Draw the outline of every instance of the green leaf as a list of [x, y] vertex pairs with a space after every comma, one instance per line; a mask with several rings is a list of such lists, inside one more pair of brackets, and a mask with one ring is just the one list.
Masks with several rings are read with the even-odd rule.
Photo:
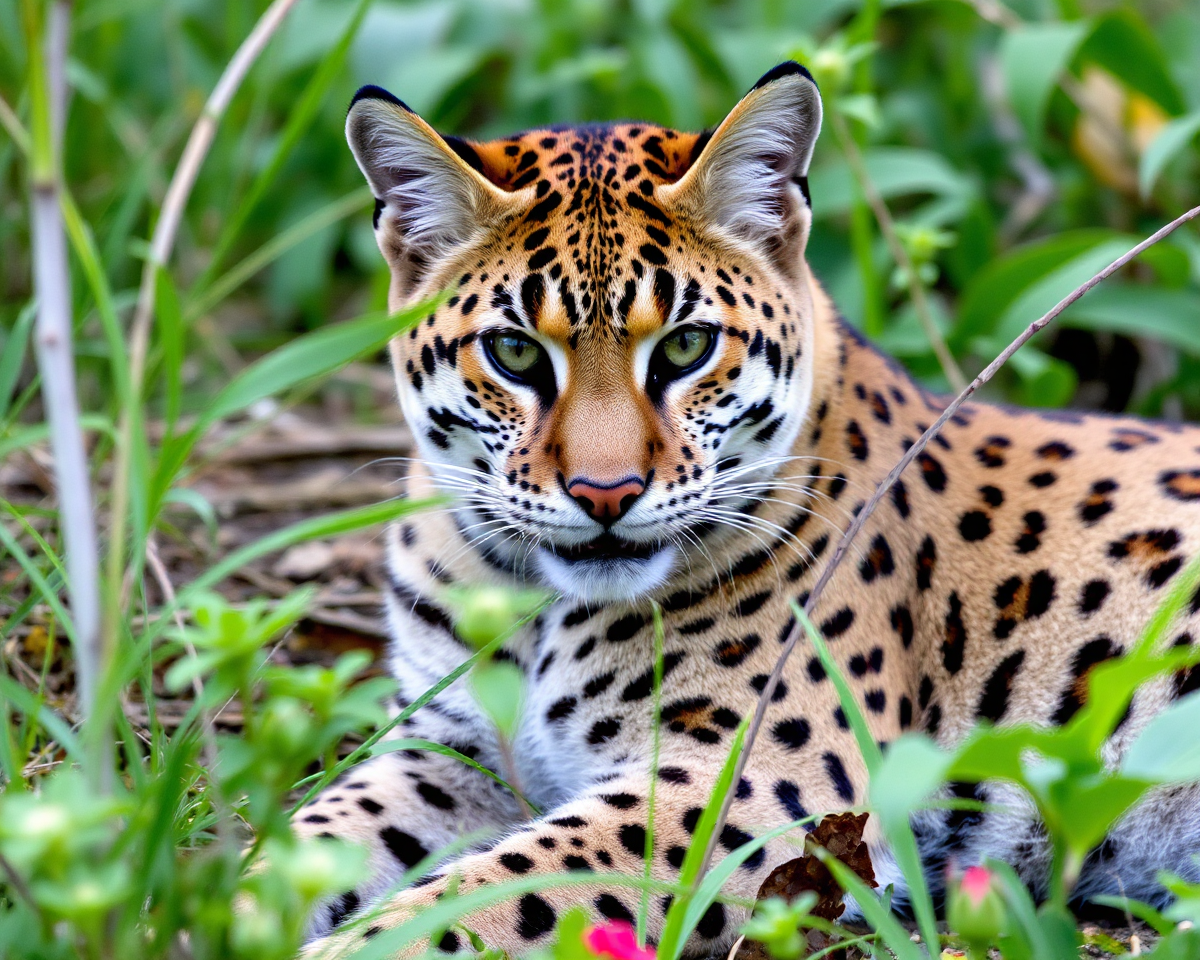
[[943, 782], [952, 758], [926, 735], [909, 733], [903, 735], [887, 747], [880, 765], [871, 778], [869, 792], [870, 807], [885, 825], [906, 822], [911, 814], [921, 808]]
[[1041, 142], [1045, 113], [1050, 96], [1063, 72], [1087, 34], [1090, 24], [1084, 20], [1077, 21], [1024, 24], [1007, 31], [1002, 38], [1000, 51], [1001, 63], [1010, 102], [1031, 143], [1036, 146]]
[[971, 279], [963, 292], [957, 323], [951, 337], [952, 344], [961, 347], [973, 337], [994, 332], [1001, 315], [1026, 289], [1058, 267], [1098, 245], [1119, 235], [1114, 231], [1103, 229], [1083, 229], [1065, 232], [1049, 239], [1020, 247], [992, 262]]
[[[1146, 792], [1153, 785], [1145, 780], [1110, 775], [1105, 771], [1089, 774], [1069, 770], [1060, 761], [1048, 761], [1040, 764], [1026, 764], [1028, 783], [1039, 797], [1039, 807], [1052, 835], [1057, 837], [1080, 857], [1101, 841], [1111, 828]], [[1048, 783], [1040, 784], [1036, 778], [1041, 768], [1047, 768]]]
[[1150, 337], [1200, 356], [1200, 292], [1190, 289], [1169, 289], [1164, 287], [1122, 283], [1111, 280], [1091, 291], [1062, 315], [1060, 325], [1080, 329], [1119, 333], [1134, 337]]
[[1028, 285], [1001, 314], [995, 330], [996, 336], [1007, 344], [1020, 334], [1028, 325], [1051, 309], [1062, 299], [1128, 250], [1136, 241], [1123, 236], [1117, 236], [1100, 243], [1073, 257]]
[[[957, 170], [942, 156], [932, 151], [905, 147], [877, 147], [865, 151], [864, 160], [870, 180], [883, 199], [916, 194], [931, 194], [962, 201], [964, 213], [975, 191], [972, 182]], [[810, 188], [816, 218], [847, 214], [858, 200], [858, 188], [850, 169], [842, 162], [825, 164], [813, 172], [810, 178]]]
[[[1064, 406], [1071, 400], [1077, 386], [1077, 376], [1073, 367], [1063, 361], [1048, 355], [1035, 347], [1026, 345], [1010, 358], [1009, 367], [1016, 375], [1019, 381], [1016, 392], [1016, 400], [1022, 405], [1032, 407], [1055, 408]], [[983, 352], [988, 356], [994, 356], [1000, 353], [1007, 344], [998, 338], [986, 338], [989, 345]]]
[[1171, 115], [1181, 113], [1186, 107], [1172, 75], [1170, 65], [1159, 42], [1133, 6], [1123, 6], [1103, 16], [1078, 51], [1078, 61], [1091, 61], [1104, 68], [1126, 86], [1150, 98]]
[[520, 720], [524, 696], [523, 674], [516, 665], [508, 662], [481, 662], [470, 674], [471, 689], [478, 704], [504, 737], [510, 740], [514, 737]]
[[1155, 717], [1130, 746], [1121, 764], [1121, 772], [1126, 776], [1159, 783], [1181, 783], [1200, 780], [1200, 738], [1195, 735], [1200, 726], [1200, 693], [1193, 693], [1173, 703]]
[[1140, 193], [1144, 197], [1148, 197], [1157, 179], [1171, 159], [1188, 145], [1200, 130], [1200, 109], [1184, 116], [1174, 119], [1165, 125], [1146, 149], [1140, 159], [1138, 176]]

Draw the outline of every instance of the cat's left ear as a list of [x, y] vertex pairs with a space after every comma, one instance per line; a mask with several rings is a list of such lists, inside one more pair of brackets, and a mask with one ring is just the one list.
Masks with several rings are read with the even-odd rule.
[[765, 74], [717, 128], [687, 172], [677, 183], [659, 188], [657, 194], [666, 205], [683, 207], [694, 219], [722, 230], [767, 252], [785, 275], [798, 275], [812, 220], [807, 181], [808, 168], [821, 125], [822, 109], [818, 86], [804, 67], [789, 60]]

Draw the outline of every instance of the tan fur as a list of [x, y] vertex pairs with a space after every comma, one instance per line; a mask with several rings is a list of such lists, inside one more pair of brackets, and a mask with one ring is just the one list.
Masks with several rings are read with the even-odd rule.
[[[569, 365], [568, 386], [548, 411], [531, 408], [500, 385], [477, 349], [461, 348], [455, 370], [514, 436], [505, 466], [539, 487], [513, 496], [549, 497], [572, 471], [673, 477], [688, 464], [689, 412], [709, 410], [757, 330], [768, 330], [811, 375], [811, 390], [794, 400], [804, 419], [772, 489], [752, 511], [754, 528], [715, 530], [661, 588], [635, 601], [588, 605], [562, 599], [505, 647], [527, 675], [526, 719], [508, 776], [548, 810], [525, 824], [511, 795], [440, 757], [377, 758], [304, 810], [296, 825], [302, 833], [334, 832], [367, 843], [380, 877], [397, 876], [397, 830], [429, 851], [470, 830], [504, 831], [491, 849], [453, 859], [430, 884], [402, 892], [387, 902], [372, 934], [420, 913], [452, 887], [461, 895], [524, 876], [593, 869], [595, 885], [545, 889], [473, 914], [467, 922], [491, 946], [520, 953], [545, 940], [555, 917], [580, 902], [598, 916], [636, 915], [640, 896], [602, 875], [640, 876], [650, 768], [651, 700], [645, 677], [653, 662], [652, 600], [663, 605], [668, 668], [662, 691], [663, 721], [652, 874], [673, 883], [698, 809], [704, 806], [739, 719], [751, 712], [790, 625], [789, 602], [803, 602], [850, 519], [901, 455], [944, 406], [848, 329], [800, 259], [781, 269], [776, 255], [697, 218], [706, 206], [688, 192], [694, 137], [635, 123], [590, 133], [537, 131], [473, 147], [492, 185], [511, 192], [525, 169], [539, 173], [509, 196], [528, 209], [554, 189], [565, 197], [551, 218], [530, 226], [510, 210], [503, 226], [471, 241], [395, 303], [455, 284], [457, 300], [392, 348], [407, 411], [416, 412], [408, 383], [435, 346], [473, 333], [494, 283], [516, 288], [529, 272], [526, 237], [545, 228], [535, 249], [555, 246], [563, 277], [605, 305], [620, 297], [653, 218], [625, 202], [572, 211], [567, 202], [582, 165], [554, 159], [594, 151], [593, 178], [639, 166], [617, 197], [640, 184], [672, 221], [668, 270], [713, 287], [715, 270], [729, 271], [733, 303], [716, 296], [706, 308], [728, 332], [709, 380], [655, 408], [629, 374], [638, 342], [665, 321], [644, 278], [625, 320], [572, 324], [551, 284], [535, 328]], [[912, 727], [953, 743], [978, 721], [1060, 723], [1082, 703], [1087, 668], [1133, 643], [1184, 561], [1200, 547], [1200, 429], [1116, 417], [1064, 416], [968, 403], [873, 515], [820, 601], [815, 615], [881, 743]], [[768, 828], [864, 803], [867, 776], [831, 684], [801, 643], [749, 763], [720, 854]], [[392, 534], [393, 618], [399, 648], [431, 681], [466, 656], [438, 622], [444, 587], [485, 583], [517, 590], [528, 582], [486, 559], [447, 512], [428, 512]], [[1149, 889], [1157, 865], [1183, 869], [1199, 847], [1193, 792], [1155, 798], [1112, 839], [1123, 853], [1099, 854], [1088, 888]], [[993, 813], [965, 833], [939, 813], [927, 823], [926, 848], [937, 874], [937, 857], [1005, 856], [1036, 886], [1047, 855], [1045, 841], [1025, 812]], [[1183, 675], [1147, 684], [1106, 753], [1114, 758], [1161, 705], [1193, 683]], [[769, 870], [797, 852], [798, 829], [732, 875], [725, 893], [751, 899]], [[688, 948], [696, 953], [725, 951], [746, 911], [731, 904], [708, 915]], [[501, 762], [488, 724], [466, 718], [482, 762]], [[444, 724], [472, 709], [460, 682], [438, 699]], [[868, 837], [883, 880], [901, 880], [872, 826]], [[320, 945], [337, 953], [361, 944], [362, 926]], [[656, 893], [649, 912], [651, 938], [658, 937], [666, 904]], [[807, 210], [788, 214], [789, 235], [804, 244]], [[412, 479], [414, 495], [438, 489], [421, 469]], [[444, 788], [451, 805], [428, 801], [429, 783]], [[362, 890], [364, 899], [386, 888], [381, 879]], [[1154, 842], [1126, 843], [1152, 828]], [[646, 152], [650, 135], [663, 161]], [[778, 305], [770, 322], [759, 305]]]

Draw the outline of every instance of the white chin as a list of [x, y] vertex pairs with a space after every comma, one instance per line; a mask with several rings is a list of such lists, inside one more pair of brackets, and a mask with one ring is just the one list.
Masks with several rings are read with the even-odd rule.
[[674, 570], [678, 552], [675, 546], [669, 544], [646, 559], [608, 559], [569, 562], [544, 549], [538, 549], [535, 554], [536, 565], [546, 583], [565, 596], [587, 602], [629, 601], [639, 598], [663, 585]]

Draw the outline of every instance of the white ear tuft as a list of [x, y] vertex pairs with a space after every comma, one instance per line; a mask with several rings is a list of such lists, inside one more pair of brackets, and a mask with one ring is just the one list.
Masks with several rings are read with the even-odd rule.
[[375, 224], [379, 246], [406, 288], [418, 282], [426, 267], [445, 257], [453, 249], [476, 238], [491, 223], [501, 203], [501, 192], [474, 170], [447, 141], [402, 102], [379, 87], [364, 87], [355, 95], [346, 120], [346, 136], [351, 149], [376, 198]]
[[789, 61], [766, 73], [717, 128], [691, 168], [677, 184], [667, 188], [704, 220], [752, 243], [765, 247], [785, 268], [802, 254], [811, 218], [808, 203], [806, 175], [821, 123], [821, 103], [817, 86], [803, 66]]

